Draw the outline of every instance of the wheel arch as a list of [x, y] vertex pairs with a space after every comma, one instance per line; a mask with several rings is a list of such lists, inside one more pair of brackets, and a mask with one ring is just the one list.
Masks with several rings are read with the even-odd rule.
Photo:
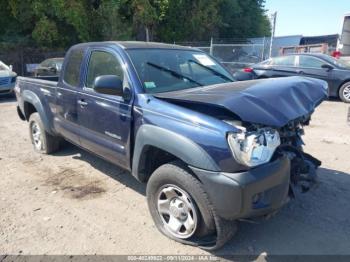
[[44, 125], [46, 131], [50, 133], [51, 134], [53, 134], [51, 127], [51, 122], [38, 96], [33, 92], [28, 90], [24, 90], [22, 94], [24, 112], [23, 113], [26, 120], [28, 121], [31, 114], [37, 112], [39, 115]]
[[136, 137], [133, 157], [132, 166], [132, 175], [142, 182], [146, 182], [155, 169], [161, 165], [174, 160], [179, 160], [185, 164], [191, 166], [207, 170], [218, 171], [219, 168], [212, 158], [197, 144], [188, 138], [168, 130], [156, 126], [144, 125], [139, 128]]

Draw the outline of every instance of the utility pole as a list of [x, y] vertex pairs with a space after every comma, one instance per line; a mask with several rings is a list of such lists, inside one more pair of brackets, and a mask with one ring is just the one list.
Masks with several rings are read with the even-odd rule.
[[210, 42], [210, 53], [209, 51], [210, 55], [213, 55], [213, 37], [211, 37]]
[[271, 31], [270, 48], [269, 54], [269, 58], [271, 58], [272, 54], [273, 41], [275, 34], [276, 21], [277, 17], [277, 12], [273, 12], [275, 13], [271, 14], [271, 24], [272, 26]]
[[150, 41], [149, 34], [149, 30], [147, 26], [145, 28], [146, 38], [146, 42], [149, 42]]

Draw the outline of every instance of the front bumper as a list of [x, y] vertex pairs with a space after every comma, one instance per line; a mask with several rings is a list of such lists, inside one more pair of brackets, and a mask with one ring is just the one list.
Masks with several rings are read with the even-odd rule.
[[254, 217], [270, 213], [284, 205], [288, 201], [288, 197], [290, 178], [290, 160], [287, 156], [283, 156], [274, 161], [240, 173], [224, 173], [207, 171], [191, 167], [196, 176], [200, 179], [216, 211], [220, 217], [231, 220], [233, 219]]

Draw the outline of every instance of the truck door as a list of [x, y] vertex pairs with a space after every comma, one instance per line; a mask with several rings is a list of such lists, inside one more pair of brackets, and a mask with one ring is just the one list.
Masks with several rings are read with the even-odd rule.
[[96, 93], [93, 88], [93, 84], [96, 77], [103, 75], [116, 75], [122, 80], [124, 85], [129, 85], [128, 77], [126, 72], [123, 68], [123, 62], [117, 53], [111, 50], [92, 49], [87, 63], [86, 74], [86, 78], [82, 90], [78, 95], [77, 99], [78, 107], [78, 120], [81, 128], [80, 133], [81, 145], [88, 150], [93, 152], [116, 164], [128, 169], [130, 167], [128, 147], [129, 148], [131, 122], [132, 102], [126, 101], [120, 96]]
[[82, 62], [84, 55], [83, 49], [79, 48], [72, 48], [66, 56], [63, 74], [58, 84], [57, 91], [56, 112], [54, 120], [55, 129], [66, 139], [74, 143], [79, 145], [79, 128], [77, 114], [77, 91], [80, 86], [81, 82], [81, 74]]

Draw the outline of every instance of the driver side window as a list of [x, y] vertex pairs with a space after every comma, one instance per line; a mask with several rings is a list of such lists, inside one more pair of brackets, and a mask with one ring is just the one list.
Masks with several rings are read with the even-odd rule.
[[113, 54], [103, 51], [93, 51], [91, 54], [88, 66], [88, 70], [86, 82], [86, 87], [91, 88], [93, 88], [93, 84], [96, 77], [104, 75], [114, 75], [118, 77], [122, 82], [123, 80], [124, 75], [122, 67], [119, 61]]

